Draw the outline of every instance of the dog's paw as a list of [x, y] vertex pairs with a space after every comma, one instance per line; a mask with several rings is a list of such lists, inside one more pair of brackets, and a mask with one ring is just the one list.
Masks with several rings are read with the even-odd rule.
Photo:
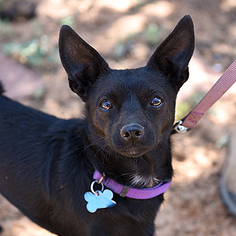
[[87, 210], [91, 213], [93, 213], [97, 211], [97, 209], [109, 208], [115, 206], [116, 204], [116, 202], [112, 200], [113, 196], [113, 192], [110, 190], [107, 189], [102, 192], [100, 191], [96, 191], [96, 194], [94, 194], [91, 192], [86, 192], [84, 195], [84, 199], [88, 202], [86, 206]]

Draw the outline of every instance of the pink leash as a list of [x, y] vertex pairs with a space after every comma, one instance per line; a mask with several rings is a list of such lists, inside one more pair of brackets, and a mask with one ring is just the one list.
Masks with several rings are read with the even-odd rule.
[[211, 106], [219, 100], [223, 95], [236, 81], [236, 59], [228, 68], [213, 86], [209, 91], [202, 99], [194, 109], [186, 116], [181, 120], [177, 122], [174, 126], [174, 130], [180, 133], [184, 133], [190, 129], [194, 128], [199, 121]]

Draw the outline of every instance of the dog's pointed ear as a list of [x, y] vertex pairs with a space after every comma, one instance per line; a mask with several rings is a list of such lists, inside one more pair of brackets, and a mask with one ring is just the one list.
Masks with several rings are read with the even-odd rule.
[[101, 73], [109, 69], [109, 67], [105, 60], [101, 57], [99, 53], [82, 39], [71, 27], [65, 25], [61, 27], [59, 39], [59, 50], [61, 61], [68, 75], [69, 83], [70, 88], [81, 97], [83, 101], [86, 101], [90, 90], [95, 81]]
[[160, 45], [156, 50], [152, 56], [147, 64], [147, 67], [161, 70], [164, 75], [166, 75], [177, 90], [183, 85], [183, 83], [187, 81], [189, 75], [188, 68], [188, 64], [192, 56], [194, 49], [194, 29], [192, 20], [190, 16], [187, 15], [181, 19], [175, 28], [172, 32]]

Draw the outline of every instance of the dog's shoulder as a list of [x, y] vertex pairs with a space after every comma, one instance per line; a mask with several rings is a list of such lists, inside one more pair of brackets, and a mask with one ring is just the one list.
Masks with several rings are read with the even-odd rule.
[[82, 119], [78, 119], [74, 118], [76, 119], [68, 119], [70, 120], [62, 119], [57, 119], [57, 121], [50, 126], [50, 132], [60, 133], [65, 134], [70, 133], [78, 133], [79, 137], [81, 132], [82, 133], [83, 133], [87, 126], [86, 123], [86, 121]]
[[50, 136], [48, 140], [50, 140], [50, 138], [57, 143], [59, 142], [65, 149], [72, 148], [71, 146], [75, 145], [75, 147], [80, 148], [82, 148], [86, 139], [87, 129], [87, 124], [85, 120], [81, 119], [71, 119], [67, 120], [61, 119], [57, 119], [56, 121], [49, 126], [48, 130], [45, 135]]

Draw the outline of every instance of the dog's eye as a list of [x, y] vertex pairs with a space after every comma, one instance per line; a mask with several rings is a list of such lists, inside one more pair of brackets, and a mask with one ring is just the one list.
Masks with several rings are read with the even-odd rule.
[[158, 97], [154, 97], [151, 102], [150, 104], [155, 107], [159, 107], [163, 104], [163, 100], [162, 99]]
[[102, 110], [106, 110], [106, 111], [111, 109], [113, 106], [111, 102], [109, 100], [105, 99], [100, 103], [100, 108], [101, 106]]

